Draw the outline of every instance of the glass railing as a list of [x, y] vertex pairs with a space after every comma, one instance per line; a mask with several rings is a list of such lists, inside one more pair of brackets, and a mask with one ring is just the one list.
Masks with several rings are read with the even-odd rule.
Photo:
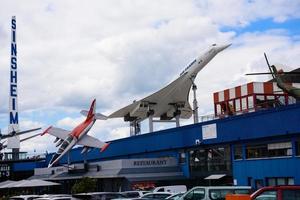
[[190, 163], [191, 169], [193, 171], [211, 172], [226, 171], [232, 170], [231, 169], [231, 161], [227, 160], [212, 160], [210, 161], [202, 161]]
[[11, 161], [28, 160], [42, 160], [46, 158], [46, 154], [29, 153], [25, 152], [13, 153], [10, 152], [0, 153], [0, 161]]

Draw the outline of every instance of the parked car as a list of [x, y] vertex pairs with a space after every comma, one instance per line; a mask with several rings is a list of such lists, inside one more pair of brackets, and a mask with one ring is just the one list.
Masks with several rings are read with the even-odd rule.
[[76, 194], [72, 195], [73, 198], [71, 199], [86, 200], [105, 200], [118, 199], [122, 199], [126, 198], [120, 193], [114, 192], [93, 192], [91, 193], [84, 193]]
[[52, 196], [48, 196], [50, 197], [44, 197], [33, 199], [36, 200], [72, 200], [72, 197], [70, 196], [57, 196], [59, 197]]
[[148, 193], [142, 196], [141, 198], [154, 199], [165, 199], [173, 194], [169, 192], [150, 192], [152, 193]]
[[21, 195], [19, 196], [13, 196], [8, 199], [12, 200], [32, 200], [39, 197], [38, 195]]
[[174, 194], [166, 198], [166, 199], [173, 200], [178, 200], [182, 195], [183, 197], [184, 193], [176, 193], [178, 194]]
[[183, 193], [187, 191], [187, 187], [184, 185], [172, 185], [170, 186], [162, 186], [154, 188], [153, 192], [168, 192], [176, 194], [179, 193]]
[[[114, 200], [155, 200], [157, 199], [149, 198], [143, 198], [139, 197], [141, 198], [125, 198], [111, 199]], [[156, 200], [160, 200], [162, 199], [158, 199]]]
[[72, 198], [72, 196], [68, 194], [44, 194], [46, 195], [41, 195], [37, 197], [39, 198], [34, 198], [34, 200], [71, 200]]
[[300, 186], [293, 186], [289, 185], [287, 186], [274, 186], [264, 187], [259, 189], [251, 195], [250, 194], [250, 199], [253, 200], [287, 200], [285, 199], [292, 200], [299, 200], [300, 198]]
[[285, 186], [270, 186], [261, 188], [257, 190], [257, 191], [250, 195], [228, 195], [226, 196], [226, 200], [230, 200], [242, 198], [244, 199], [255, 200], [299, 200], [300, 198], [300, 186], [297, 186], [287, 185]]
[[179, 200], [224, 200], [227, 193], [228, 194], [250, 194], [251, 192], [251, 187], [249, 186], [198, 186], [191, 189], [178, 199]]
[[120, 193], [124, 196], [126, 197], [124, 198], [137, 198], [141, 197], [147, 193], [149, 193], [149, 191], [125, 191]]

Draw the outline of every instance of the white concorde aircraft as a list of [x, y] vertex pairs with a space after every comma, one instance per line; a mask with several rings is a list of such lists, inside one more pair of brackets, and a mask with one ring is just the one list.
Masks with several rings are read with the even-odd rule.
[[190, 89], [196, 76], [200, 70], [210, 62], [217, 54], [231, 45], [232, 44], [222, 45], [213, 44], [210, 48], [189, 64], [180, 75], [180, 77], [175, 80], [165, 87], [158, 91], [138, 101], [135, 101], [131, 104], [115, 112], [108, 116], [108, 118], [117, 118], [124, 117], [124, 121], [133, 121], [137, 120], [140, 121], [148, 117], [150, 113], [154, 117], [158, 117], [162, 120], [169, 120], [179, 114], [180, 118], [189, 119], [192, 115], [192, 110], [188, 100]]

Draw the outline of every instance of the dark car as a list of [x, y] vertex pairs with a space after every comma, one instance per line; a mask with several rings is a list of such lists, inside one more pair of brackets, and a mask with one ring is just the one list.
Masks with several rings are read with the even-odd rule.
[[251, 200], [287, 200], [285, 199], [294, 200], [299, 200], [300, 198], [300, 186], [296, 186], [288, 185], [286, 186], [273, 186], [265, 187], [261, 188], [251, 195]]

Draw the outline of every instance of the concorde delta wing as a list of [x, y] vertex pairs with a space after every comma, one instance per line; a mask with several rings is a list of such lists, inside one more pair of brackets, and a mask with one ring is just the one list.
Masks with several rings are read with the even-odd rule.
[[174, 112], [179, 110], [181, 114], [180, 115], [181, 118], [190, 118], [192, 114], [192, 110], [190, 105], [188, 101], [189, 92], [192, 84], [192, 81], [185, 75], [183, 75], [162, 89], [157, 92], [152, 94], [145, 98], [135, 102], [111, 114], [108, 118], [114, 118], [123, 117], [127, 121], [131, 121], [135, 119], [143, 119], [147, 118], [147, 115], [150, 109], [153, 111], [153, 117], [170, 118], [174, 118]]
[[137, 101], [133, 102], [133, 103], [129, 105], [124, 107], [108, 116], [108, 118], [117, 118], [124, 117], [140, 104], [140, 101]]

